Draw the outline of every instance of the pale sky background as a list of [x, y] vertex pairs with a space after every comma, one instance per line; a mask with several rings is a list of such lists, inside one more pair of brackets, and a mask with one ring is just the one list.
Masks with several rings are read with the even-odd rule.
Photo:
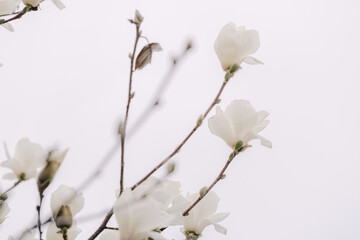
[[[144, 17], [143, 34], [152, 42], [159, 42], [164, 50], [154, 55], [152, 64], [134, 74], [134, 90], [136, 94], [130, 111], [129, 126], [134, 121], [151, 98], [153, 91], [168, 69], [171, 56], [179, 54], [188, 38], [193, 40], [194, 48], [179, 68], [175, 77], [164, 95], [162, 104], [146, 123], [127, 141], [125, 185], [132, 185], [176, 147], [195, 124], [198, 117], [207, 107], [219, 89], [224, 74], [213, 48], [214, 41], [221, 27], [230, 21], [260, 31], [261, 47], [254, 56], [264, 62], [263, 66], [244, 65], [242, 70], [231, 80], [222, 95], [220, 105], [223, 109], [234, 99], [248, 99], [257, 110], [266, 110], [271, 113], [269, 125], [261, 134], [273, 142], [271, 151], [254, 141], [253, 147], [235, 159], [227, 173], [227, 177], [213, 189], [221, 197], [219, 211], [232, 213], [222, 224], [229, 230], [226, 237], [209, 227], [204, 233], [204, 240], [360, 240], [360, 153], [359, 149], [360, 121], [360, 2], [355, 0], [333, 1], [308, 0], [198, 1], [173, 1], [63, 0], [67, 8], [60, 12], [49, 0], [43, 3], [40, 11], [28, 14], [14, 23], [15, 34], [0, 28], [0, 62], [4, 64], [0, 71], [0, 141], [6, 141], [12, 154], [18, 139], [27, 137], [48, 149], [54, 146], [69, 147], [70, 151], [53, 183], [45, 195], [43, 217], [49, 213], [50, 195], [61, 183], [77, 187], [95, 168], [116, 140], [116, 125], [125, 112], [129, 66], [129, 56], [134, 40], [134, 26], [127, 21], [138, 8]], [[194, 192], [211, 183], [222, 167], [231, 150], [223, 141], [210, 133], [206, 121], [176, 157], [177, 170], [171, 179], [181, 181], [183, 192]], [[36, 216], [35, 206], [38, 202], [35, 180], [31, 180], [21, 185], [9, 195], [10, 217], [0, 226], [0, 240], [4, 239], [28, 226]], [[96, 182], [84, 191], [86, 206], [77, 217], [81, 218], [109, 209], [115, 199], [114, 189], [118, 188], [120, 155], [118, 151]], [[104, 218], [104, 213], [96, 219], [77, 222], [82, 231], [78, 239], [87, 239]], [[165, 230], [169, 239], [184, 239], [178, 228]], [[10, 186], [12, 182], [0, 179], [1, 190]], [[4, 150], [0, 147], [0, 161], [6, 160]], [[9, 171], [1, 168], [0, 176]], [[165, 172], [160, 170], [157, 176], [162, 176]]]

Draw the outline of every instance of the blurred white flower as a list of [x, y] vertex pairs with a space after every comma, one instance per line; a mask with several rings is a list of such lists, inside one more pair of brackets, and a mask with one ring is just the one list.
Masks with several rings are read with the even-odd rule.
[[84, 199], [81, 193], [77, 193], [74, 188], [62, 185], [52, 194], [51, 199], [51, 208], [52, 212], [56, 225], [60, 228], [65, 227], [70, 228], [73, 222], [73, 218], [84, 206]]
[[161, 210], [162, 210], [174, 216], [174, 217], [170, 225], [182, 225], [183, 219], [182, 212], [171, 206], [171, 203], [180, 195], [180, 191], [181, 183], [177, 181], [167, 180], [160, 180], [152, 176], [136, 188], [133, 192], [137, 199], [138, 199], [144, 196], [147, 196], [152, 198], [160, 203]]
[[5, 15], [14, 13], [17, 10], [20, 3], [20, 0], [0, 0], [0, 15]]
[[[215, 230], [223, 234], [226, 234], [227, 229], [217, 223], [226, 218], [230, 213], [216, 213], [218, 207], [218, 203], [220, 200], [216, 194], [211, 190], [189, 213], [186, 217], [185, 215], [184, 227], [185, 228], [181, 230], [186, 234], [194, 233], [197, 235], [201, 235], [206, 226], [213, 225]], [[179, 196], [174, 202], [174, 206], [175, 205], [183, 206], [184, 210], [193, 204], [198, 198], [200, 196], [198, 192], [190, 195], [185, 198], [183, 196]]]
[[165, 238], [159, 233], [152, 230], [169, 226], [173, 218], [173, 216], [166, 214], [161, 208], [161, 204], [157, 201], [150, 197], [145, 197], [138, 199], [134, 198], [134, 193], [129, 189], [125, 189], [114, 205], [114, 213], [119, 227], [119, 231], [108, 231], [103, 234], [100, 239], [103, 240], [141, 240], [149, 238], [156, 240], [161, 240]]
[[14, 32], [15, 31], [13, 27], [10, 23], [4, 23], [0, 25], [2, 26], [6, 29], [11, 32]]
[[0, 224], [2, 224], [6, 218], [8, 213], [10, 212], [10, 208], [9, 208], [7, 203], [4, 201], [0, 200]]
[[62, 2], [61, 0], [51, 0], [55, 5], [57, 8], [61, 10], [65, 8], [65, 6]]
[[22, 0], [25, 5], [31, 5], [32, 7], [36, 7], [44, 0]]
[[19, 140], [16, 146], [15, 151], [14, 157], [12, 158], [9, 153], [6, 144], [4, 143], [5, 150], [8, 160], [4, 161], [0, 166], [5, 167], [12, 169], [13, 173], [8, 173], [4, 175], [4, 178], [9, 179], [14, 179], [19, 178], [17, 179], [25, 180], [31, 178], [36, 177], [37, 173], [37, 169], [45, 164], [45, 155], [42, 147], [38, 144], [30, 142], [30, 140], [26, 138], [22, 138], [24, 139]]
[[249, 101], [245, 100], [233, 100], [228, 106], [224, 113], [218, 105], [216, 111], [216, 115], [212, 117], [208, 120], [208, 125], [211, 132], [215, 135], [221, 138], [233, 149], [237, 142], [242, 141], [244, 147], [248, 144], [248, 142], [254, 139], [259, 139], [262, 145], [271, 148], [272, 146], [271, 142], [258, 134], [262, 130], [267, 126], [270, 121], [265, 118], [270, 114], [265, 111], [261, 111], [257, 112], [252, 106]]
[[[46, 239], [49, 240], [63, 240], [63, 237], [61, 233], [57, 233], [59, 232], [59, 228], [57, 227], [55, 223], [51, 223], [48, 228], [46, 234]], [[77, 225], [75, 221], [74, 221], [72, 225], [67, 231], [68, 240], [73, 240], [78, 236], [81, 231], [81, 229], [77, 228]]]
[[262, 64], [262, 62], [250, 56], [256, 52], [260, 46], [259, 33], [255, 30], [245, 30], [245, 26], [238, 27], [233, 23], [228, 23], [221, 29], [219, 34], [215, 42], [214, 48], [224, 70], [227, 71], [232, 65], [236, 64], [240, 65], [243, 61], [249, 64]]

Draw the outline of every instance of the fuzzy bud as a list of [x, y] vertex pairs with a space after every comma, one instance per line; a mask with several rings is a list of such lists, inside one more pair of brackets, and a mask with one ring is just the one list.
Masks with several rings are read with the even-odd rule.
[[56, 216], [55, 221], [57, 227], [61, 229], [65, 228], [69, 228], [71, 227], [73, 222], [73, 218], [71, 210], [69, 206], [66, 206], [62, 205], [59, 210]]

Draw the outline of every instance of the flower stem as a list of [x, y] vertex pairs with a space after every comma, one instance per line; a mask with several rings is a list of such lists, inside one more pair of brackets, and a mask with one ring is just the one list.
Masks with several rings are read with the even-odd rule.
[[226, 170], [234, 158], [239, 152], [239, 151], [234, 150], [230, 155], [223, 168], [217, 177], [212, 183], [197, 199], [189, 208], [184, 211], [182, 215], [185, 216], [197, 205], [218, 182], [222, 179], [223, 179], [223, 176]]
[[44, 197], [42, 193], [40, 193], [40, 202], [36, 209], [37, 209], [38, 215], [38, 222], [37, 226], [38, 224], [39, 236], [39, 240], [42, 240], [42, 232], [41, 225], [42, 227], [41, 220], [41, 209], [43, 197]]
[[30, 5], [28, 5], [26, 6], [19, 12], [14, 16], [13, 17], [3, 21], [0, 20], [0, 25], [6, 23], [19, 19], [28, 12], [32, 10], [34, 10], [38, 8], [34, 8]]
[[63, 240], [68, 240], [67, 229], [65, 226], [61, 231], [63, 236]]
[[0, 200], [4, 200], [8, 197], [5, 195], [12, 190], [19, 184], [24, 180], [20, 179], [18, 181], [14, 183], [14, 185], [5, 191], [0, 195]]

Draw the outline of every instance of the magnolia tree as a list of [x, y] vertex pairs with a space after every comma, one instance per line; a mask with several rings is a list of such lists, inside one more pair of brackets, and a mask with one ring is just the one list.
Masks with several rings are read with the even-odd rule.
[[[270, 123], [267, 119], [268, 112], [255, 110], [249, 101], [241, 99], [233, 100], [223, 111], [220, 105], [220, 97], [227, 84], [237, 72], [241, 70], [244, 64], [262, 64], [262, 62], [252, 56], [258, 49], [260, 44], [258, 31], [252, 30], [246, 30], [244, 26], [238, 27], [233, 23], [226, 24], [220, 31], [214, 45], [215, 51], [220, 61], [221, 68], [225, 73], [224, 79], [218, 92], [178, 147], [134, 185], [130, 187], [124, 186], [125, 156], [129, 111], [134, 94], [132, 89], [133, 75], [135, 71], [139, 71], [151, 62], [153, 53], [162, 50], [159, 44], [149, 42], [138, 52], [138, 40], [143, 37], [141, 27], [144, 18], [137, 10], [133, 19], [129, 19], [130, 23], [135, 27], [136, 35], [132, 51], [129, 55], [130, 61], [130, 70], [127, 102], [124, 119], [120, 123], [118, 132], [120, 140], [121, 152], [120, 184], [113, 204], [106, 215], [100, 217], [103, 221], [88, 238], [89, 240], [98, 238], [102, 240], [124, 240], [165, 239], [162, 234], [166, 229], [176, 227], [183, 233], [186, 239], [197, 239], [201, 237], [205, 228], [211, 226], [219, 233], [226, 234], [227, 230], [221, 223], [230, 213], [217, 212], [219, 198], [213, 190], [214, 186], [221, 180], [225, 178], [225, 172], [236, 156], [251, 147], [250, 143], [254, 140], [258, 140], [263, 146], [271, 148], [271, 142], [259, 134]], [[45, 152], [40, 144], [31, 142], [27, 137], [18, 141], [14, 152], [8, 150], [6, 143], [4, 145], [6, 160], [2, 162], [1, 166], [10, 170], [2, 178], [13, 182], [13, 186], [0, 194], [0, 224], [2, 224], [11, 213], [7, 198], [18, 185], [32, 178], [36, 178], [39, 195], [39, 203], [36, 207], [38, 215], [36, 223], [16, 236], [11, 236], [5, 229], [1, 229], [1, 238], [28, 240], [40, 239], [55, 240], [72, 240], [76, 239], [81, 230], [81, 224], [76, 223], [76, 216], [82, 209], [86, 201], [78, 190], [70, 186], [61, 185], [55, 192], [51, 193], [45, 191], [52, 182], [68, 151], [67, 148]], [[229, 156], [224, 157], [224, 166], [212, 182], [195, 193], [182, 193], [180, 182], [166, 179], [174, 171], [175, 165], [168, 163], [181, 149], [202, 124], [216, 105], [216, 114], [208, 119], [208, 126], [211, 133], [220, 138], [229, 146]], [[42, 0], [4, 0], [0, 0], [0, 25], [11, 31], [15, 31], [10, 22], [19, 19], [27, 13], [37, 11]], [[165, 165], [168, 173], [161, 179], [151, 176], [159, 169]], [[51, 208], [52, 216], [47, 219], [41, 215], [43, 208]], [[43, 205], [42, 201], [45, 194], [51, 194], [50, 206]], [[59, 9], [63, 9], [65, 5], [59, 0], [51, 0]], [[109, 220], [113, 217], [117, 220], [117, 226], [109, 226]], [[192, 48], [190, 41], [185, 48], [183, 56]], [[175, 68], [177, 62], [175, 59], [171, 68]], [[158, 104], [155, 100], [153, 105]], [[22, 10], [18, 11], [21, 5]]]

